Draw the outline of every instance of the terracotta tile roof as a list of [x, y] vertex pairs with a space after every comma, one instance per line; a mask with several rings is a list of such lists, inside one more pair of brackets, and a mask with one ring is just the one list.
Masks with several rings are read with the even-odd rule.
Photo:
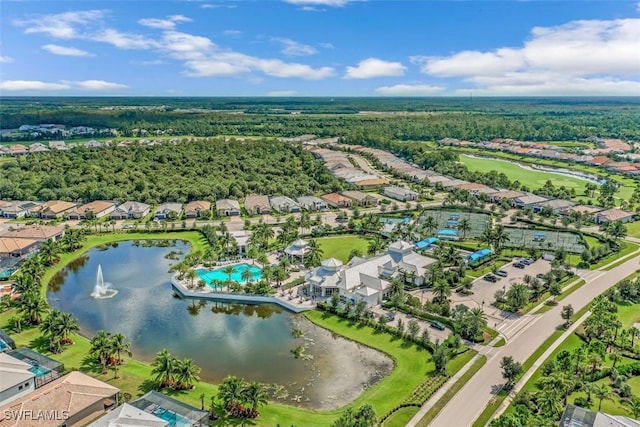
[[208, 201], [193, 201], [188, 203], [185, 207], [185, 212], [200, 210], [209, 210], [212, 204]]
[[29, 225], [17, 228], [9, 231], [0, 232], [0, 237], [15, 238], [27, 239], [44, 240], [55, 237], [63, 233], [65, 229], [63, 226]]
[[13, 238], [4, 237], [0, 237], [0, 253], [5, 254], [9, 254], [21, 251], [29, 247], [38, 243], [38, 241], [33, 239]]
[[633, 213], [622, 210], [615, 208], [613, 208], [608, 210], [602, 211], [596, 214], [596, 217], [602, 220], [603, 219], [607, 221], [617, 221], [628, 217], [633, 215]]
[[329, 202], [337, 204], [351, 203], [351, 199], [347, 197], [341, 195], [337, 193], [331, 193], [323, 195], [322, 194], [321, 198]]
[[85, 214], [84, 213], [91, 211], [97, 214], [115, 205], [113, 202], [103, 201], [98, 200], [80, 206], [71, 213]]

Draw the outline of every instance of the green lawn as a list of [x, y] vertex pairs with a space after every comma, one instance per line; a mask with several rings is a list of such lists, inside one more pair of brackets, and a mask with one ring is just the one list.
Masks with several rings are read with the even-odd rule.
[[640, 221], [636, 221], [629, 223], [625, 224], [627, 231], [628, 236], [635, 237], [640, 237]]
[[400, 409], [387, 419], [384, 423], [384, 427], [403, 427], [407, 425], [407, 424], [420, 409], [417, 407], [405, 407]]
[[[329, 329], [350, 339], [370, 346], [388, 354], [394, 359], [395, 365], [394, 370], [379, 383], [362, 394], [352, 405], [359, 406], [366, 402], [371, 403], [379, 416], [384, 414], [403, 401], [411, 392], [435, 368], [427, 351], [414, 345], [410, 345], [390, 334], [376, 332], [373, 328], [355, 325], [344, 319], [318, 311], [313, 311], [306, 314], [309, 319], [318, 325]], [[82, 367], [89, 348], [89, 340], [80, 336], [74, 336], [75, 345], [65, 348], [63, 353], [52, 356], [65, 364], [67, 370], [78, 369], [115, 386], [135, 397], [140, 396], [154, 387], [151, 377], [151, 369], [149, 365], [139, 361], [128, 359], [126, 364], [120, 369], [120, 378], [115, 379], [112, 371], [103, 376], [100, 372], [89, 372]], [[309, 425], [318, 426], [329, 426], [339, 415], [344, 408], [323, 412], [306, 410], [283, 404], [271, 403], [261, 409], [261, 417], [253, 422], [258, 426], [292, 425], [301, 426]], [[195, 389], [187, 392], [175, 392], [169, 394], [195, 406], [200, 407], [200, 394], [205, 393], [207, 402], [218, 391], [214, 384], [198, 383]], [[28, 346], [46, 353], [38, 329], [27, 329], [20, 333], [12, 335], [18, 346]], [[475, 352], [466, 352], [450, 363], [456, 368]], [[0, 325], [6, 326], [7, 320], [15, 314], [12, 310], [0, 314]]]
[[555, 187], [564, 186], [569, 189], [574, 188], [578, 196], [584, 194], [587, 182], [580, 179], [548, 172], [538, 171], [526, 169], [508, 160], [487, 159], [472, 157], [465, 155], [460, 155], [460, 160], [471, 171], [487, 172], [494, 171], [505, 174], [511, 181], [516, 180], [532, 189], [544, 186], [547, 180], [551, 180]]
[[363, 255], [367, 254], [369, 239], [364, 238], [353, 235], [341, 235], [341, 236], [317, 238], [317, 241], [320, 247], [323, 251], [323, 259], [331, 257], [341, 260], [343, 263], [347, 263], [350, 252], [354, 249], [359, 249]]

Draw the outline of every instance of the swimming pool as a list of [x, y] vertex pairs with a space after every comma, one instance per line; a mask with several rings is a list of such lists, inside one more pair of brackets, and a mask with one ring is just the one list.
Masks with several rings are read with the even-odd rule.
[[36, 365], [29, 369], [29, 371], [33, 373], [39, 378], [45, 377], [51, 373], [51, 370], [43, 366], [39, 365]]
[[[220, 267], [212, 270], [202, 269], [196, 270], [198, 276], [210, 286], [215, 287], [215, 282], [223, 282], [230, 279], [234, 281], [243, 284], [247, 282], [243, 278], [243, 272], [247, 270], [252, 274], [252, 281], [256, 281], [262, 279], [262, 271], [259, 267], [249, 264], [243, 263], [225, 267]], [[225, 269], [233, 266], [233, 271], [230, 276], [225, 270]]]
[[193, 425], [192, 421], [180, 415], [175, 412], [168, 410], [162, 407], [158, 407], [153, 411], [153, 415], [169, 423], [169, 427], [189, 427]]

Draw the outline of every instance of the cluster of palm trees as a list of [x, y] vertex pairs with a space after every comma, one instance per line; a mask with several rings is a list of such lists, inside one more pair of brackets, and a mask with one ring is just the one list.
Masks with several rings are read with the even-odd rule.
[[91, 340], [89, 354], [93, 362], [98, 364], [101, 368], [102, 374], [106, 374], [109, 368], [114, 369], [114, 376], [118, 379], [118, 367], [123, 364], [123, 355], [132, 356], [131, 347], [131, 343], [126, 341], [126, 337], [122, 333], [113, 334], [100, 330], [96, 334]]
[[496, 254], [499, 254], [510, 239], [506, 232], [504, 225], [498, 224], [494, 227], [489, 226], [485, 229], [484, 233], [480, 236], [480, 240], [488, 244]]
[[218, 397], [222, 402], [224, 408], [233, 418], [256, 418], [259, 416], [258, 407], [261, 404], [266, 404], [268, 396], [266, 389], [261, 383], [255, 382], [248, 382], [236, 376], [227, 376], [218, 387]]
[[172, 356], [167, 349], [164, 349], [156, 355], [152, 364], [152, 369], [151, 373], [155, 375], [155, 379], [158, 383], [160, 388], [167, 388], [175, 390], [190, 390], [194, 388], [194, 383], [200, 381], [199, 374], [201, 369], [194, 363], [192, 359], [186, 358], [180, 360]]
[[79, 327], [77, 318], [73, 317], [71, 313], [62, 312], [54, 309], [50, 311], [48, 315], [40, 325], [40, 330], [49, 343], [49, 350], [54, 353], [61, 353], [63, 345], [70, 345], [74, 343], [70, 338], [72, 334], [79, 332], [80, 328]]

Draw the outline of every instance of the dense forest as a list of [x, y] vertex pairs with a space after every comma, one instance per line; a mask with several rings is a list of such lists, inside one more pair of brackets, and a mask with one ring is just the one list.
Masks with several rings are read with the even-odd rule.
[[152, 204], [167, 201], [183, 202], [200, 199], [213, 201], [225, 197], [239, 198], [252, 193], [275, 195], [300, 196], [340, 190], [342, 185], [328, 170], [300, 145], [271, 141], [243, 141], [215, 139], [207, 139], [176, 145], [87, 148], [77, 148], [71, 151], [46, 153], [35, 156], [16, 157], [0, 164], [0, 199], [45, 200], [59, 199], [88, 201], [101, 199], [122, 201], [133, 200]]
[[174, 135], [212, 136], [226, 135], [249, 136], [293, 136], [308, 134], [323, 136], [341, 136], [351, 140], [393, 140], [412, 141], [436, 140], [448, 137], [478, 141], [501, 137], [535, 141], [578, 140], [593, 136], [640, 140], [640, 98], [487, 98], [475, 99], [450, 98], [436, 99], [404, 98], [201, 98], [3, 98], [0, 107], [0, 120], [3, 128], [16, 128], [24, 124], [56, 123], [71, 126], [86, 126], [117, 129], [122, 136], [133, 136], [136, 128], [164, 132]]

